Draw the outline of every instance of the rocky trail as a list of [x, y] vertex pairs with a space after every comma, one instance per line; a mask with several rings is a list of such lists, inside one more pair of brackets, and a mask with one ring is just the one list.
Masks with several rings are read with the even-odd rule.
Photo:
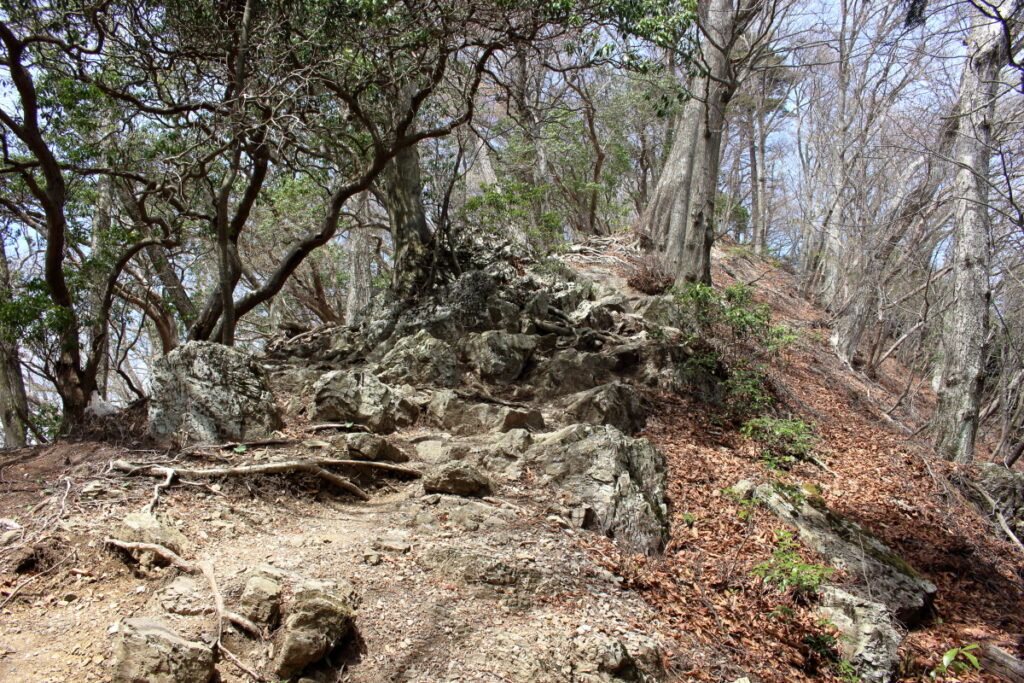
[[[359, 328], [326, 328], [277, 341], [259, 359], [215, 344], [191, 343], [173, 352], [154, 373], [146, 439], [132, 440], [131, 414], [119, 415], [103, 429], [125, 433], [121, 446], [90, 440], [7, 453], [0, 462], [0, 681], [308, 681], [526, 682], [882, 680], [927, 678], [950, 648], [977, 644], [986, 657], [1021, 657], [1024, 628], [1020, 555], [969, 502], [964, 481], [981, 475], [930, 459], [917, 431], [929, 412], [926, 388], [892, 409], [912, 376], [891, 360], [874, 381], [838, 363], [827, 347], [824, 315], [798, 296], [793, 278], [766, 262], [726, 250], [716, 254], [716, 283], [748, 283], [795, 337], [771, 363], [770, 380], [780, 406], [816, 426], [815, 455], [779, 469], [760, 455], [764, 447], [721, 416], [719, 389], [729, 381], [720, 368], [695, 365], [702, 350], [682, 342], [663, 316], [670, 297], [646, 295], [628, 286], [630, 247], [613, 240], [519, 272], [501, 252], [480, 259], [435, 299], [373, 312]], [[783, 537], [800, 541], [786, 561], [828, 568], [816, 597], [772, 583], [757, 568], [778, 555]], [[965, 670], [959, 680], [1001, 678]]]

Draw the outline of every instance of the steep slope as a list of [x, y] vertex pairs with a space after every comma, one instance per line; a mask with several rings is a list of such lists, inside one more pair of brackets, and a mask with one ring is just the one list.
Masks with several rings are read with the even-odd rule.
[[[562, 259], [528, 273], [513, 271], [501, 251], [451, 285], [443, 297], [400, 311], [376, 311], [361, 330], [323, 329], [275, 344], [262, 362], [287, 424], [272, 439], [171, 449], [76, 442], [5, 455], [0, 500], [12, 531], [3, 536], [3, 680], [109, 680], [114, 666], [141, 666], [140, 649], [117, 651], [135, 635], [126, 619], [153, 616], [202, 649], [216, 650], [221, 681], [292, 675], [282, 658], [302, 639], [322, 640], [329, 654], [310, 652], [306, 676], [321, 681], [450, 681], [825, 680], [845, 675], [832, 627], [820, 624], [815, 600], [780, 590], [754, 572], [778, 547], [779, 518], [729, 489], [743, 480], [807, 487], [831, 509], [863, 525], [937, 585], [936, 617], [912, 630], [901, 646], [902, 675], [926, 676], [949, 647], [989, 641], [1019, 655], [1022, 601], [1011, 548], [999, 541], [951, 482], [962, 473], [928, 458], [926, 445], [906, 436], [926, 416], [927, 406], [883, 417], [901, 391], [906, 372], [891, 362], [877, 385], [841, 366], [826, 347], [823, 314], [798, 296], [794, 280], [784, 272], [737, 249], [716, 253], [716, 283], [750, 283], [775, 316], [797, 332], [768, 369], [777, 409], [813, 424], [819, 437], [814, 460], [773, 471], [760, 456], [764, 446], [738, 433], [739, 422], [711, 404], [726, 378], [718, 369], [679, 373], [701, 351], [679, 344], [658, 318], [664, 299], [644, 296], [626, 284], [636, 254], [624, 239], [580, 245]], [[157, 514], [161, 545], [175, 545], [191, 574], [105, 543], [107, 535], [132, 543], [124, 524], [145, 507]], [[255, 637], [230, 625], [229, 611], [241, 613], [262, 631]], [[315, 604], [337, 607], [310, 615], [314, 631], [296, 624]], [[195, 410], [205, 397], [200, 386], [181, 409]], [[241, 468], [246, 472], [209, 477], [210, 468]], [[184, 471], [166, 487], [163, 466]], [[832, 577], [852, 587], [854, 571]], [[808, 567], [823, 560], [803, 548]], [[225, 607], [217, 609], [209, 576]]]

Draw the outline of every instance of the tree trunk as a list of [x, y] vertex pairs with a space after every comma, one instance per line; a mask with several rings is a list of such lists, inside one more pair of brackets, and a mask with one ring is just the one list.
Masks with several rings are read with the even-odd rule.
[[[0, 416], [4, 431], [4, 447], [9, 448], [20, 448], [27, 444], [27, 426], [25, 421], [29, 413], [27, 398], [19, 355], [17, 340], [5, 330], [0, 330]], [[10, 299], [11, 291], [10, 269], [5, 252], [0, 245], [0, 299]]]
[[[371, 270], [373, 255], [373, 238], [368, 227], [360, 227], [350, 230], [347, 244], [348, 258], [348, 289], [346, 303], [345, 322], [349, 325], [357, 324], [370, 300], [372, 291], [371, 278]], [[361, 196], [358, 203], [360, 218], [365, 223], [372, 221], [369, 212], [369, 193], [365, 192]]]
[[431, 234], [422, 201], [422, 182], [418, 151], [414, 146], [401, 150], [387, 165], [383, 173], [385, 194], [394, 247], [394, 264], [392, 276], [392, 290], [401, 297], [411, 296], [429, 280]]
[[700, 3], [699, 12], [704, 39], [701, 48], [701, 72], [691, 80], [691, 97], [677, 121], [672, 147], [641, 222], [657, 246], [664, 251], [666, 264], [675, 272], [677, 285], [692, 281], [710, 284], [710, 253], [714, 235], [713, 220], [726, 107], [737, 86], [730, 64], [730, 49], [742, 27], [739, 19], [740, 9], [734, 6], [733, 0], [708, 0]]
[[953, 271], [952, 300], [945, 327], [942, 383], [934, 416], [936, 450], [941, 457], [959, 462], [973, 461], [983, 370], [984, 346], [988, 331], [990, 295], [989, 277], [990, 259], [990, 224], [987, 175], [989, 170], [991, 129], [1000, 82], [1000, 72], [1007, 59], [1007, 43], [1000, 24], [975, 13], [975, 23], [968, 40], [968, 57], [964, 67], [958, 98], [959, 124], [954, 149], [954, 159], [957, 165], [954, 181], [954, 241], [951, 257]]

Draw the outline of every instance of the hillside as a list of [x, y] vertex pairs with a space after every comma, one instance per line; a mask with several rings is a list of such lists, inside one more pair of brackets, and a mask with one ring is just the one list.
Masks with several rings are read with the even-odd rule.
[[[141, 407], [95, 426], [106, 438], [23, 449], [0, 459], [0, 515], [3, 519], [0, 679], [14, 681], [110, 680], [115, 672], [146, 671], [146, 637], [134, 638], [124, 619], [156, 617], [213, 662], [223, 682], [303, 677], [317, 681], [735, 681], [850, 680], [854, 674], [833, 623], [823, 623], [816, 596], [774, 583], [756, 571], [776, 553], [786, 523], [736, 485], [803, 491], [794, 506], [820, 501], [834, 514], [857, 523], [909, 564], [916, 581], [934, 584], [934, 604], [900, 642], [895, 672], [900, 681], [925, 679], [950, 648], [992, 644], [1019, 658], [1024, 652], [1021, 556], [971, 504], [960, 481], [976, 478], [975, 469], [934, 459], [922, 434], [934, 397], [891, 358], [873, 380], [842, 364], [829, 349], [826, 314], [801, 297], [797, 280], [776, 265], [730, 246], [716, 248], [713, 275], [719, 290], [742, 282], [792, 334], [765, 360], [774, 413], [812, 426], [814, 450], [790, 462], [766, 458], [764, 442], [740, 433], [741, 420], [708, 401], [737, 374], [715, 366], [683, 387], [675, 369], [697, 357], [653, 311], [664, 301], [628, 287], [636, 252], [626, 240], [607, 238], [575, 246], [556, 264], [519, 272], [466, 273], [436, 302], [423, 302], [388, 329], [326, 328], [278, 342], [259, 360], [284, 420], [272, 437], [225, 444], [172, 441], [160, 446], [143, 438]], [[831, 573], [826, 582], [870, 591], [850, 568]], [[800, 544], [801, 567], [824, 567], [829, 559]], [[1001, 680], [989, 674], [963, 671], [956, 680]], [[138, 543], [156, 543], [181, 557], [168, 559]], [[915, 391], [892, 411], [910, 381]]]

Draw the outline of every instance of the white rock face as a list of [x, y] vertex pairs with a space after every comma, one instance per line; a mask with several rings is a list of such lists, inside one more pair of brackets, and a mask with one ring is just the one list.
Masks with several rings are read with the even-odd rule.
[[176, 435], [182, 440], [203, 442], [244, 441], [265, 438], [284, 425], [264, 371], [252, 356], [233, 348], [208, 342], [189, 342], [173, 351], [155, 364], [151, 384], [151, 397], [149, 409], [149, 431], [157, 440], [168, 440]]

